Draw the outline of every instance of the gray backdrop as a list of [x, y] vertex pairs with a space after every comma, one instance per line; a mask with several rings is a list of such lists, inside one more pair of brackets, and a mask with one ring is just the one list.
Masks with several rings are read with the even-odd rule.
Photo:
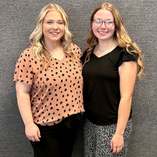
[[[32, 150], [29, 142], [25, 136], [23, 123], [20, 116], [17, 106], [15, 88], [13, 82], [12, 83], [15, 64], [21, 52], [29, 46], [29, 36], [35, 27], [38, 14], [43, 7], [49, 3], [58, 3], [65, 11], [69, 18], [70, 29], [74, 36], [73, 42], [77, 44], [83, 51], [87, 47], [86, 42], [86, 36], [89, 30], [89, 21], [92, 10], [103, 0], [52, 0], [54, 1], [46, 0], [0, 0], [0, 75], [0, 157], [32, 157]], [[145, 52], [145, 75], [141, 82], [137, 80], [134, 92], [133, 101], [133, 131], [131, 137], [130, 148], [128, 153], [128, 157], [156, 157], [157, 155], [157, 112], [157, 107], [156, 103], [157, 99], [156, 94], [157, 90], [156, 85], [157, 85], [156, 74], [157, 76], [156, 68], [157, 66], [155, 61], [157, 58], [157, 43], [156, 39], [157, 33], [156, 27], [157, 23], [157, 0], [107, 0], [116, 5], [120, 12], [128, 32], [131, 36]], [[73, 157], [83, 157], [82, 136], [82, 127], [78, 133], [77, 139], [74, 148]]]

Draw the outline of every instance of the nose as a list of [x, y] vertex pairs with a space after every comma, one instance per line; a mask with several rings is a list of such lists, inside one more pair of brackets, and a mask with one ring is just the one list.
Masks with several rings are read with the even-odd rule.
[[102, 28], [106, 28], [106, 25], [104, 20], [101, 25]]
[[55, 21], [52, 26], [53, 29], [58, 29], [58, 25]]

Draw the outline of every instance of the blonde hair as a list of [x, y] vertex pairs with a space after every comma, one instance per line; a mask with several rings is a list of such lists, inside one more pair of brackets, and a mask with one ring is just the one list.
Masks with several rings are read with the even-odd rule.
[[[139, 48], [135, 42], [130, 38], [124, 27], [124, 25], [120, 14], [118, 10], [113, 4], [109, 3], [104, 3], [100, 4], [96, 7], [91, 16], [91, 26], [95, 15], [97, 11], [104, 8], [110, 11], [113, 15], [114, 16], [115, 28], [116, 32], [115, 30], [114, 36], [117, 41], [119, 46], [125, 48], [129, 53], [133, 52], [135, 53], [137, 58], [138, 72], [138, 76], [140, 80], [142, 79], [142, 75], [144, 70], [143, 62], [143, 58], [142, 55], [143, 51], [139, 49]], [[97, 37], [96, 37], [91, 29], [87, 37], [87, 43], [89, 47], [88, 51], [87, 49], [87, 54], [85, 59], [85, 63], [87, 63], [90, 59], [90, 55], [94, 47], [94, 42], [98, 42], [98, 41]]]
[[[61, 15], [63, 19], [65, 27], [65, 31], [64, 35], [61, 40], [61, 41], [63, 45], [64, 50], [66, 53], [70, 53], [74, 58], [74, 54], [72, 51], [71, 53], [69, 49], [71, 42], [71, 41], [73, 38], [73, 36], [71, 32], [69, 31], [68, 26], [68, 18], [65, 12], [59, 5], [55, 4], [48, 4], [42, 9], [38, 16], [38, 18], [35, 30], [34, 30], [30, 36], [29, 40], [31, 44], [33, 49], [33, 53], [38, 59], [43, 61], [43, 64], [47, 59], [49, 65], [51, 59], [51, 55], [46, 48], [44, 44], [44, 38], [43, 34], [42, 29], [43, 22], [46, 15], [49, 11], [53, 11], [54, 10], [58, 11]], [[46, 58], [45, 60], [42, 56], [42, 54], [44, 54]]]

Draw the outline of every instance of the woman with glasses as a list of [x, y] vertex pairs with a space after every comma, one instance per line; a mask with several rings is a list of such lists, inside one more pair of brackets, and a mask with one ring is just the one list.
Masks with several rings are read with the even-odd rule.
[[142, 52], [132, 39], [130, 38], [125, 29], [119, 12], [116, 7], [112, 4], [108, 3], [104, 3], [97, 6], [93, 12], [91, 16], [91, 29], [88, 35], [87, 39], [87, 43], [89, 47], [85, 52], [81, 59], [84, 63], [83, 67], [84, 91], [83, 89], [84, 100], [85, 114], [86, 116], [84, 128], [84, 147], [85, 157], [114, 157], [126, 157], [130, 135], [132, 130], [131, 112], [131, 108], [132, 96], [136, 78], [137, 72], [139, 79], [141, 79], [144, 67], [143, 66], [143, 59], [141, 55]]
[[81, 51], [79, 47], [71, 42], [73, 36], [68, 29], [68, 19], [66, 14], [62, 8], [55, 4], [47, 4], [41, 11], [38, 17], [37, 25], [30, 37], [31, 46], [25, 50], [20, 56], [17, 62], [14, 77], [14, 83], [16, 84], [16, 88], [18, 105], [25, 127], [25, 132], [27, 137], [30, 141], [34, 151], [34, 157], [70, 157], [72, 153], [73, 144], [78, 125], [79, 115], [84, 112], [82, 90], [83, 81], [82, 76], [82, 62], [80, 61]]

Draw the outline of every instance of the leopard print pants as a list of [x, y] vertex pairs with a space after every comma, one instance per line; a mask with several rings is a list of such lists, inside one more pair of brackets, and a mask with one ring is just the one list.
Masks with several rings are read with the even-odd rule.
[[127, 157], [128, 143], [129, 143], [130, 135], [132, 131], [132, 120], [128, 120], [128, 121], [124, 134], [124, 146], [122, 150], [117, 154], [113, 154], [111, 149], [110, 144], [112, 138], [116, 130], [116, 124], [104, 126], [101, 126], [94, 124], [88, 120], [86, 119], [85, 118], [84, 133], [84, 157]]

